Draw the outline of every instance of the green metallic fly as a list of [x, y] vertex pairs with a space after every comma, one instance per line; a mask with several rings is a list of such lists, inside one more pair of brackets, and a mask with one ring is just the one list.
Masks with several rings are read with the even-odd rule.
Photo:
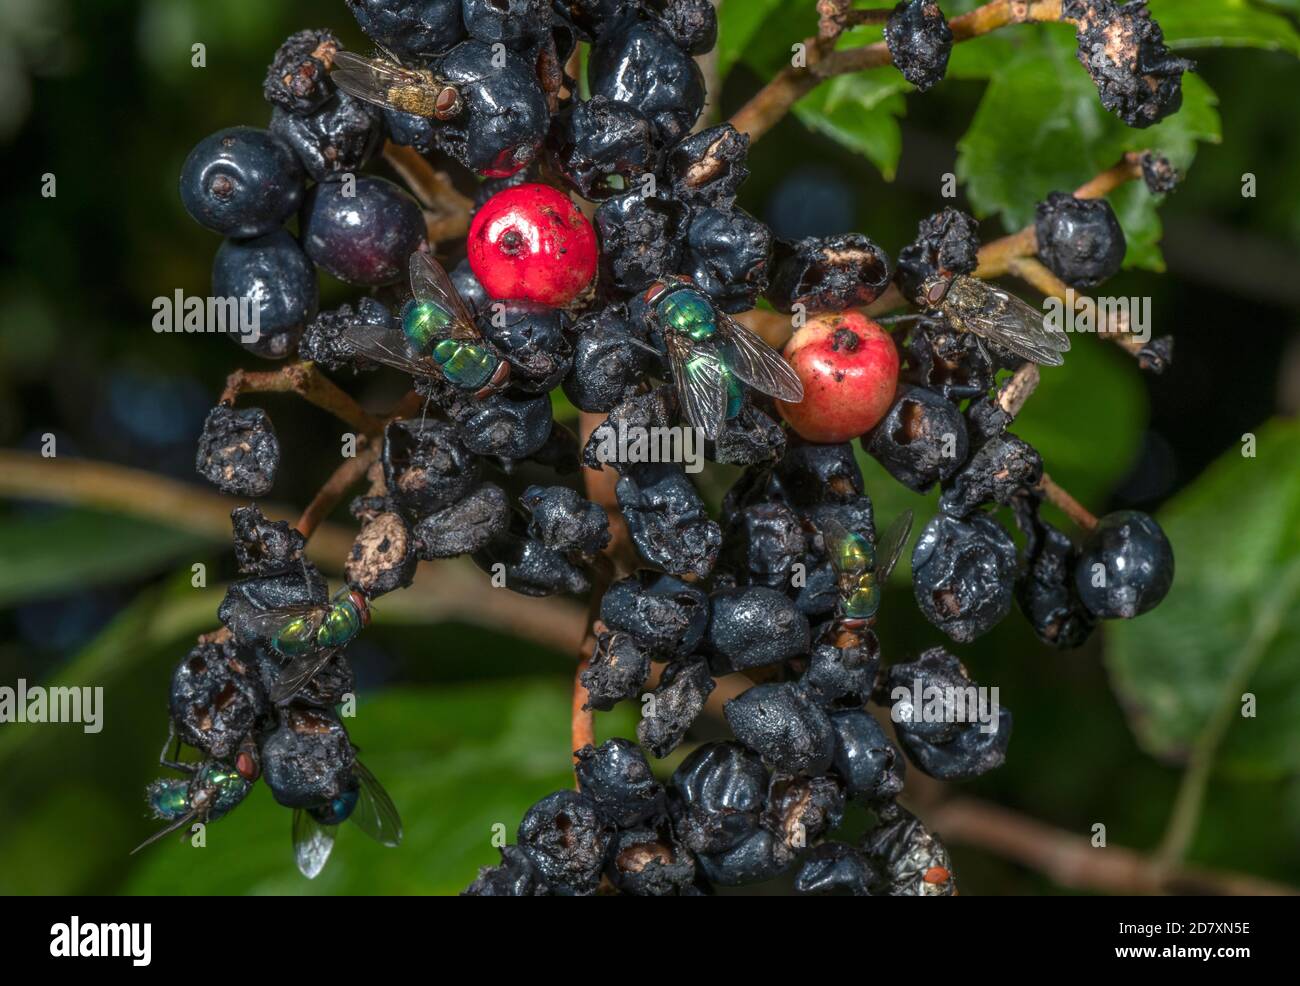
[[247, 621], [249, 628], [269, 641], [272, 649], [289, 662], [282, 670], [270, 692], [271, 701], [282, 705], [308, 684], [339, 650], [346, 646], [370, 622], [371, 614], [367, 597], [358, 590], [346, 587], [337, 592], [329, 604], [313, 604], [272, 609], [251, 616]]
[[710, 440], [716, 440], [726, 421], [738, 415], [743, 403], [742, 383], [779, 400], [795, 404], [803, 400], [803, 383], [790, 365], [764, 341], [721, 311], [685, 276], [652, 285], [643, 296], [650, 310], [648, 319], [660, 329], [669, 358], [674, 385], [685, 417]]
[[510, 364], [499, 357], [482, 335], [444, 269], [429, 254], [417, 252], [411, 255], [409, 266], [413, 299], [403, 309], [399, 328], [360, 323], [349, 326], [343, 334], [349, 345], [359, 354], [375, 362], [421, 378], [441, 379], [481, 397], [501, 388], [509, 378]]
[[292, 840], [296, 864], [300, 872], [309, 879], [314, 879], [324, 867], [332, 851], [338, 826], [348, 819], [374, 840], [385, 846], [397, 847], [402, 839], [402, 824], [396, 808], [387, 792], [370, 771], [359, 761], [354, 761], [349, 786], [326, 804], [310, 808], [294, 809], [292, 825]]
[[911, 530], [913, 518], [912, 512], [908, 510], [898, 516], [875, 545], [863, 534], [848, 530], [832, 518], [824, 523], [826, 545], [837, 580], [840, 594], [837, 603], [837, 621], [844, 629], [855, 630], [870, 625], [878, 612], [883, 587], [898, 562]]

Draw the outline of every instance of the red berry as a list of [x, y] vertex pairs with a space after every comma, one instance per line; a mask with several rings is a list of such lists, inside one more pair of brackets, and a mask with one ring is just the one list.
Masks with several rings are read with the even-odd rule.
[[588, 220], [563, 192], [542, 184], [524, 184], [500, 191], [487, 200], [474, 217], [468, 236], [468, 258], [474, 274], [490, 296], [497, 299], [526, 300], [558, 308], [568, 304], [588, 286], [596, 270], [598, 248], [595, 234]]
[[776, 403], [781, 414], [800, 436], [810, 441], [822, 443], [844, 442], [863, 434], [876, 425], [892, 405], [899, 371], [899, 357], [892, 338], [878, 323], [855, 311], [817, 316], [798, 330], [787, 344], [783, 354], [796, 371], [804, 384], [804, 400], [798, 404]]

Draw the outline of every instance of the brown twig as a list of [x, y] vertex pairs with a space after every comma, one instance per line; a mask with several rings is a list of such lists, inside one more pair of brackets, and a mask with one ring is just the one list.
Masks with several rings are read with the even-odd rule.
[[[730, 120], [735, 128], [750, 135], [751, 142], [757, 140], [781, 119], [797, 101], [827, 78], [891, 64], [893, 58], [884, 42], [835, 51], [830, 50], [837, 32], [830, 32], [827, 39], [820, 36], [806, 39], [807, 65], [801, 68], [791, 66], [782, 70], [740, 109]], [[1061, 0], [994, 0], [968, 13], [954, 18], [949, 23], [955, 42], [965, 41], [1012, 24], [1061, 21]]]
[[1249, 875], [1192, 866], [1166, 867], [1139, 851], [1119, 846], [1094, 847], [1088, 838], [1056, 828], [994, 804], [967, 798], [950, 799], [927, 813], [926, 822], [944, 841], [974, 846], [1044, 874], [1062, 887], [1122, 894], [1245, 895], [1296, 895], [1296, 889]]
[[1098, 523], [1097, 518], [1065, 490], [1053, 481], [1050, 476], [1044, 473], [1036, 488], [1046, 499], [1069, 517], [1077, 526], [1086, 531], [1091, 531]]
[[1040, 382], [1041, 376], [1037, 364], [1026, 362], [1019, 367], [1013, 375], [999, 389], [997, 401], [1002, 410], [1013, 418], [1017, 416]]
[[241, 394], [278, 392], [295, 393], [310, 403], [331, 413], [360, 434], [379, 434], [385, 424], [362, 409], [352, 397], [319, 372], [315, 365], [308, 361], [291, 363], [275, 371], [247, 371], [240, 368], [229, 375], [219, 402], [232, 407]]
[[310, 539], [315, 531], [335, 508], [349, 489], [363, 478], [371, 465], [378, 457], [380, 444], [359, 439], [357, 454], [341, 463], [314, 496], [295, 524], [296, 529], [306, 538]]
[[435, 169], [427, 159], [413, 148], [387, 141], [384, 148], [384, 158], [411, 191], [425, 211], [427, 237], [432, 247], [441, 242], [463, 236], [468, 230], [474, 201], [457, 190], [446, 173]]

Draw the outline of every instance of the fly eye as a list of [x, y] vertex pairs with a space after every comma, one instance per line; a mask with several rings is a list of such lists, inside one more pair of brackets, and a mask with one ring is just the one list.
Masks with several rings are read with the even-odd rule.
[[435, 104], [435, 109], [438, 114], [452, 114], [457, 110], [460, 100], [460, 93], [455, 87], [447, 86], [438, 91]]
[[930, 286], [926, 293], [926, 299], [929, 304], [937, 304], [943, 300], [949, 288], [949, 282], [944, 280], [940, 280]]

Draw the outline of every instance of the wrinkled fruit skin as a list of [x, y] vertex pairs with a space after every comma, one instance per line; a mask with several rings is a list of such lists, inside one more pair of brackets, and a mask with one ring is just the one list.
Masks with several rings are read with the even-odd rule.
[[928, 523], [917, 540], [912, 557], [914, 595], [920, 609], [928, 620], [958, 642], [969, 642], [989, 630], [1006, 616], [1011, 607], [1017, 571], [1016, 547], [1009, 535], [992, 517], [979, 512], [964, 522], [940, 514]]
[[1163, 531], [1150, 515], [1135, 511], [1120, 511], [1103, 516], [1088, 536], [1081, 550], [1075, 570], [1075, 585], [1085, 605], [1096, 616], [1103, 619], [1132, 618], [1148, 611], [1157, 605], [1169, 591], [1174, 577], [1174, 559], [1172, 549]]
[[815, 318], [798, 330], [787, 344], [783, 354], [802, 379], [805, 399], [797, 404], [776, 401], [778, 411], [804, 440], [822, 443], [842, 443], [872, 430], [889, 409], [894, 397], [899, 371], [899, 355], [891, 337], [875, 322], [856, 311]]
[[525, 184], [496, 193], [474, 216], [467, 243], [469, 262], [477, 279], [493, 298], [531, 301], [555, 307], [567, 305], [588, 286], [596, 270], [597, 249], [595, 233], [588, 221], [565, 194], [545, 185]]

